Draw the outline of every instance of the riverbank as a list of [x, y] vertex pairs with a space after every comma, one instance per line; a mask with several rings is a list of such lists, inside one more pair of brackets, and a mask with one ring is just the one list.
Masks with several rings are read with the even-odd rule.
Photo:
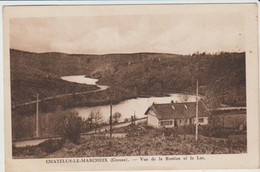
[[[128, 100], [140, 98], [161, 97], [169, 97], [173, 93], [168, 90], [163, 92], [136, 92], [114, 88], [108, 88], [103, 90], [97, 89], [86, 91], [53, 96], [53, 97], [42, 98], [39, 103], [39, 110], [43, 113], [48, 113], [54, 111], [58, 108], [67, 109], [78, 107], [94, 107], [108, 105], [112, 102], [113, 105], [117, 105], [121, 102]], [[19, 115], [26, 116], [35, 114], [35, 105], [36, 101], [26, 103], [28, 104], [17, 106], [12, 110], [12, 116]], [[175, 93], [181, 95], [190, 96], [187, 92], [185, 93]], [[95, 85], [86, 85], [88, 86], [96, 87]]]

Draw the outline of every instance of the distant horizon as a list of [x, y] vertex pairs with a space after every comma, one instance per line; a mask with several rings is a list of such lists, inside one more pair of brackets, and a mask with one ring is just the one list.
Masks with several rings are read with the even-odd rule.
[[223, 53], [245, 53], [245, 51], [226, 51], [210, 52], [196, 52], [189, 54], [184, 54], [172, 53], [164, 52], [166, 53], [160, 52], [130, 52], [114, 53], [114, 52], [102, 54], [85, 53], [70, 53], [59, 51], [61, 52], [56, 51], [50, 52], [52, 51], [41, 52], [37, 52], [24, 50], [12, 48], [9, 48], [9, 50], [22, 51], [22, 52], [31, 53], [41, 54], [52, 53], [68, 54], [71, 55], [106, 55], [119, 54], [117, 55], [124, 54], [137, 54], [141, 53], [152, 54], [165, 54], [174, 55], [189, 56], [193, 56], [191, 55], [196, 54], [200, 55], [204, 53], [207, 55], [213, 55]]

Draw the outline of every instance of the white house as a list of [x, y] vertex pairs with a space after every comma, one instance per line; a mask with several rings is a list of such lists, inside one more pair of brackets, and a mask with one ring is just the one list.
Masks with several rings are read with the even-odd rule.
[[[151, 106], [149, 107], [145, 113], [146, 116], [147, 114], [147, 123], [148, 125], [156, 128], [163, 127], [167, 128], [181, 126], [183, 125], [196, 124], [196, 102], [176, 103], [172, 102], [167, 104], [155, 104], [155, 103]], [[204, 107], [202, 103], [199, 102], [198, 109], [198, 124], [200, 125], [204, 125], [208, 124], [210, 114], [208, 110]]]

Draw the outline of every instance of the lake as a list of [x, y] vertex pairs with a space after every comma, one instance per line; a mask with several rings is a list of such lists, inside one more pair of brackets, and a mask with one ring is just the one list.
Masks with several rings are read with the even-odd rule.
[[[65, 76], [61, 77], [61, 79], [69, 82], [73, 82], [83, 84], [91, 85], [95, 85], [99, 87], [100, 89], [98, 91], [106, 90], [110, 86], [100, 85], [96, 83], [99, 80], [97, 79], [96, 79], [85, 77], [85, 75], [74, 75], [70, 76]], [[97, 91], [92, 91], [95, 92]]]
[[[148, 108], [149, 107], [154, 103], [170, 103], [171, 101], [180, 102], [194, 102], [196, 101], [196, 97], [195, 95], [191, 95], [176, 93], [173, 94], [168, 95], [170, 96], [155, 97], [143, 98], [141, 97], [129, 99], [121, 102], [112, 106], [112, 113], [118, 112], [121, 113], [122, 117], [121, 116], [121, 121], [126, 118], [130, 118], [132, 116], [130, 115], [134, 115], [138, 118], [142, 118], [146, 116], [144, 114]], [[82, 118], [87, 118], [91, 112], [92, 111], [98, 111], [102, 114], [105, 121], [109, 121], [110, 111], [110, 105], [101, 105], [103, 106], [87, 107], [80, 107], [72, 108], [69, 110], [76, 111]], [[96, 85], [101, 89], [97, 91], [106, 90], [109, 86], [95, 84], [99, 80], [97, 79], [89, 78], [84, 75], [76, 75], [74, 76], [67, 76], [61, 77], [62, 79], [70, 82], [74, 82], [82, 84], [95, 85]]]

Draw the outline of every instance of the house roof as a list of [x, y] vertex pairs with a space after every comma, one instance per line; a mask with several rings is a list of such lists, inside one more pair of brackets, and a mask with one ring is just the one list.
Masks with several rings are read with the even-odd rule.
[[[153, 110], [155, 113], [158, 119], [165, 119], [184, 118], [188, 118], [195, 117], [196, 115], [196, 102], [177, 103], [175, 103], [171, 102], [173, 103], [163, 104], [154, 104], [150, 107], [148, 109], [145, 113], [147, 115], [150, 110]], [[205, 116], [209, 116], [210, 115], [209, 111], [205, 108], [201, 102], [199, 102], [199, 117]]]

